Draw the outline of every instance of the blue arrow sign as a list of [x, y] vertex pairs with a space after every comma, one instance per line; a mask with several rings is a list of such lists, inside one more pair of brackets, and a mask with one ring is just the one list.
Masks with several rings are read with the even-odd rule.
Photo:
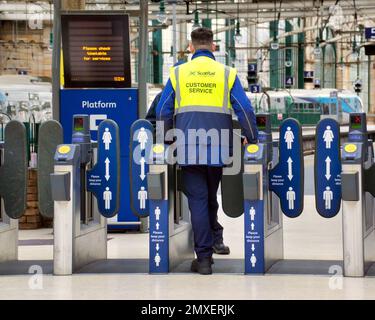
[[280, 200], [281, 208], [284, 214], [291, 218], [297, 217], [303, 212], [304, 192], [304, 173], [303, 152], [302, 131], [299, 123], [296, 119], [289, 118], [284, 121], [281, 126], [279, 132], [279, 161], [275, 168], [270, 170], [269, 177], [270, 190], [276, 193]]
[[153, 143], [153, 133], [154, 129], [152, 125], [148, 120], [141, 119], [136, 121], [135, 121], [131, 127], [130, 134], [130, 154], [129, 158], [130, 166], [130, 179], [131, 207], [134, 214], [138, 216], [144, 217], [149, 215], [148, 204], [147, 174], [149, 169], [149, 165], [150, 155]]
[[338, 122], [333, 119], [323, 119], [318, 123], [316, 131], [315, 158], [314, 173], [315, 171], [315, 189], [316, 209], [320, 215], [326, 218], [332, 218], [339, 212], [341, 204], [341, 168], [340, 145], [340, 127]]
[[91, 170], [87, 171], [86, 177], [87, 181], [87, 190], [95, 195], [98, 205], [99, 212], [104, 216], [108, 218], [115, 216], [118, 213], [120, 204], [120, 149], [119, 128], [116, 122], [108, 119], [101, 122], [98, 129], [98, 159], [96, 164]]

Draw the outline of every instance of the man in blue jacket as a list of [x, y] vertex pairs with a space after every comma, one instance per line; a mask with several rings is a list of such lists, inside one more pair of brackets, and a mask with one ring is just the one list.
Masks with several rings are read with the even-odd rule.
[[[254, 111], [236, 74], [236, 70], [216, 62], [213, 53], [215, 49], [212, 31], [206, 28], [197, 28], [191, 34], [191, 40], [190, 49], [193, 54], [192, 60], [184, 64], [171, 68], [170, 78], [164, 89], [156, 109], [156, 121], [163, 121], [166, 129], [174, 127], [186, 138], [182, 149], [177, 149], [178, 161], [183, 173], [183, 181], [191, 215], [191, 220], [194, 236], [194, 242], [197, 258], [192, 262], [191, 271], [203, 274], [212, 274], [212, 254], [216, 245], [223, 246], [222, 237], [222, 227], [217, 233], [213, 232], [218, 225], [217, 218], [218, 205], [217, 198], [217, 190], [221, 180], [223, 167], [227, 162], [232, 146], [232, 134], [233, 130], [232, 113], [236, 115], [241, 125], [246, 138], [244, 143], [256, 143], [258, 136]], [[202, 132], [206, 133], [206, 141], [201, 140]], [[224, 138], [229, 134], [229, 139]]]

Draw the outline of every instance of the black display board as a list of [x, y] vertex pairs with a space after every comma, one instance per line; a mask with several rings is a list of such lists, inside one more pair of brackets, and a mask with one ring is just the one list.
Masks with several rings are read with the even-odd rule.
[[62, 22], [62, 41], [64, 68], [64, 80], [66, 88], [127, 88], [131, 87], [130, 51], [129, 26], [129, 16], [126, 14], [109, 14], [105, 15], [95, 14], [66, 14], [61, 16]]

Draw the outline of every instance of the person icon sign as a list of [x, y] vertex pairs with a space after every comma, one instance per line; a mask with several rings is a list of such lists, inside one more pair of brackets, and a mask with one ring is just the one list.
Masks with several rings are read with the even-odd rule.
[[289, 187], [288, 192], [287, 190], [286, 198], [288, 201], [288, 207], [290, 210], [294, 210], [294, 203], [296, 199], [296, 194], [292, 187]]
[[140, 202], [140, 209], [145, 209], [146, 207], [146, 201], [148, 198], [147, 192], [143, 186], [142, 186], [138, 193], [138, 199]]
[[255, 220], [256, 209], [255, 211], [254, 207], [251, 207], [249, 212], [250, 216], [250, 220], [253, 221]]
[[291, 127], [288, 126], [286, 131], [284, 135], [284, 141], [285, 141], [287, 145], [287, 149], [290, 150], [292, 149], [292, 145], [295, 139], [293, 131], [292, 132]]
[[159, 267], [160, 266], [161, 258], [159, 254], [160, 253], [156, 253], [156, 255], [154, 259], [156, 267]]
[[323, 200], [325, 200], [325, 208], [326, 210], [330, 210], [332, 208], [333, 194], [333, 193], [330, 187], [328, 185], [323, 193]]
[[257, 260], [257, 259], [254, 253], [251, 255], [250, 261], [252, 265], [253, 269], [255, 267]]
[[105, 150], [110, 150], [110, 145], [112, 141], [112, 136], [109, 130], [109, 128], [105, 128], [105, 132], [103, 133], [102, 140], [105, 146]]
[[137, 136], [137, 140], [140, 144], [140, 146], [141, 150], [145, 150], [146, 146], [146, 144], [148, 141], [148, 136], [146, 131], [144, 127], [142, 127], [139, 131], [138, 135]]
[[159, 207], [157, 206], [154, 212], [155, 213], [156, 221], [159, 221], [160, 219], [161, 211]]
[[110, 187], [106, 187], [104, 192], [103, 193], [103, 199], [105, 203], [105, 209], [108, 210], [110, 209], [110, 203], [112, 199], [112, 193], [109, 188]]
[[326, 149], [331, 149], [331, 145], [334, 139], [334, 135], [333, 132], [331, 128], [331, 126], [327, 126], [325, 132], [324, 130], [323, 139], [326, 144]]

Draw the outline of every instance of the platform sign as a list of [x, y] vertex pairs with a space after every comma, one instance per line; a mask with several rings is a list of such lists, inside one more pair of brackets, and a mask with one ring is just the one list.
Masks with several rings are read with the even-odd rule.
[[375, 28], [365, 28], [365, 36], [366, 40], [375, 40]]
[[92, 192], [95, 196], [97, 200], [99, 212], [105, 217], [108, 218], [115, 216], [118, 212], [120, 207], [120, 149], [119, 126], [112, 120], [108, 119], [101, 122], [98, 129], [98, 159], [93, 169], [89, 170], [86, 175], [87, 183], [87, 191]]
[[340, 144], [340, 127], [338, 122], [333, 119], [323, 119], [318, 123], [316, 131], [315, 156], [314, 173], [315, 171], [315, 189], [316, 209], [320, 215], [326, 218], [332, 218], [339, 212], [341, 204], [341, 167]]
[[303, 212], [304, 192], [304, 174], [303, 151], [302, 131], [299, 123], [296, 119], [289, 118], [282, 123], [279, 132], [279, 162], [269, 173], [269, 180], [270, 190], [274, 192], [280, 199], [281, 208], [283, 213], [290, 218], [298, 217]]
[[260, 85], [256, 84], [252, 85], [250, 85], [250, 92], [253, 93], [259, 93], [261, 92]]
[[90, 126], [91, 140], [97, 141], [98, 137], [97, 133], [100, 122], [106, 119], [112, 119], [117, 123], [120, 129], [121, 169], [121, 184], [120, 209], [119, 214], [108, 221], [108, 228], [113, 229], [139, 229], [139, 218], [133, 214], [130, 205], [129, 174], [129, 146], [130, 128], [133, 122], [138, 119], [138, 89], [133, 88], [131, 89], [64, 89], [60, 90], [60, 108], [59, 112], [60, 116], [59, 120], [64, 130], [64, 143], [69, 144], [72, 142], [72, 118], [77, 114], [88, 114], [90, 117]]
[[314, 71], [304, 71], [304, 78], [314, 78]]
[[154, 130], [152, 125], [148, 120], [140, 119], [133, 123], [130, 132], [130, 154], [129, 158], [130, 168], [130, 180], [131, 208], [134, 214], [138, 216], [144, 217], [149, 215], [148, 204], [147, 174], [149, 169], [150, 154], [153, 143], [153, 132]]
[[290, 76], [287, 76], [285, 79], [285, 86], [286, 86], [290, 87], [294, 85], [294, 77]]
[[169, 227], [168, 204], [168, 200], [152, 200], [149, 205], [150, 209], [149, 252], [149, 273], [169, 273]]

